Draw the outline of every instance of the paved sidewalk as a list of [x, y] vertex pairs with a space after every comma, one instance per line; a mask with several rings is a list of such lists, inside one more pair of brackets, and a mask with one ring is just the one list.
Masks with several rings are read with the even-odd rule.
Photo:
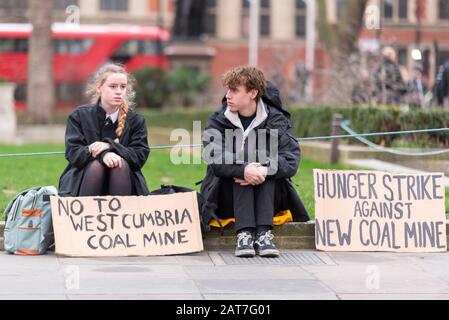
[[256, 258], [240, 259], [235, 258], [232, 251], [213, 251], [173, 256], [94, 258], [73, 258], [59, 257], [52, 254], [29, 257], [10, 255], [0, 251], [0, 300], [7, 299], [168, 299], [173, 300], [208, 299], [219, 300], [236, 299], [240, 300], [293, 299], [297, 300], [312, 299], [449, 299], [449, 253], [421, 254], [377, 253], [327, 253], [310, 250], [283, 250], [281, 258], [269, 259]]

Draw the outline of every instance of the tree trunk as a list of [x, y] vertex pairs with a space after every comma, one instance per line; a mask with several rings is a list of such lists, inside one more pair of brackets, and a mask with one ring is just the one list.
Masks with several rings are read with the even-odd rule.
[[53, 110], [55, 101], [55, 92], [53, 78], [53, 55], [52, 32], [51, 28], [53, 7], [53, 0], [30, 0], [30, 18], [33, 29], [30, 39], [28, 57], [28, 74], [27, 97], [27, 122], [35, 124], [48, 124], [51, 120], [51, 111]]
[[352, 94], [357, 81], [360, 71], [358, 67], [357, 60], [354, 55], [358, 50], [357, 45], [358, 35], [363, 25], [365, 11], [368, 0], [348, 0], [345, 8], [344, 13], [335, 26], [332, 26], [327, 19], [327, 8], [325, 0], [318, 0], [318, 5], [319, 15], [317, 24], [320, 37], [328, 52], [330, 58], [330, 62], [328, 76], [328, 84], [322, 102], [333, 104], [350, 104], [352, 101]]

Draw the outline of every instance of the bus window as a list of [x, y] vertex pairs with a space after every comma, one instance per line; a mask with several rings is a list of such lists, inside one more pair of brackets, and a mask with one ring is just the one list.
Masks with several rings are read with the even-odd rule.
[[54, 49], [54, 53], [60, 54], [73, 55], [80, 54], [84, 53], [89, 50], [92, 45], [94, 41], [93, 39], [54, 39], [53, 41]]
[[26, 101], [27, 97], [27, 93], [26, 95], [27, 89], [27, 84], [25, 83], [17, 83], [14, 92], [14, 100], [19, 101]]
[[0, 53], [9, 52], [17, 52], [24, 53], [28, 51], [28, 39], [18, 38], [3, 38], [1, 39], [0, 40]]
[[67, 103], [79, 103], [83, 101], [84, 99], [84, 84], [82, 83], [57, 83], [55, 86], [56, 95], [56, 99], [58, 102]]
[[125, 63], [134, 56], [139, 55], [149, 55], [158, 56], [164, 54], [164, 45], [162, 41], [158, 40], [128, 40], [114, 52], [111, 56], [111, 60], [118, 62]]
[[139, 50], [139, 45], [137, 40], [129, 40], [122, 44], [111, 56], [111, 60], [115, 62], [124, 63], [124, 64], [130, 59], [134, 56], [138, 54]]
[[159, 50], [158, 46], [157, 41], [151, 40], [140, 40], [139, 43], [139, 53], [145, 55], [158, 55], [159, 53], [158, 49]]

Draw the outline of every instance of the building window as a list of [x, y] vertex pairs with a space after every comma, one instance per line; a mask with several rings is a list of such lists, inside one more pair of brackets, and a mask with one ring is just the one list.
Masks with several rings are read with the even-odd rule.
[[296, 4], [295, 25], [295, 31], [296, 37], [300, 38], [304, 38], [306, 34], [306, 2], [303, 0], [296, 0]]
[[207, 0], [206, 5], [206, 9], [205, 24], [204, 29], [207, 35], [211, 36], [215, 36], [216, 34], [216, 13], [217, 9], [216, 4], [216, 0]]
[[338, 19], [342, 18], [345, 12], [347, 3], [347, 0], [336, 0], [336, 7], [337, 13], [336, 11], [337, 16], [337, 20]]
[[[260, 0], [259, 23], [259, 32], [262, 37], [270, 36], [270, 25], [271, 21], [270, 16], [270, 0]], [[249, 34], [250, 20], [249, 18], [250, 2], [249, 0], [242, 0], [242, 26], [241, 33], [243, 38], [248, 38]]]
[[111, 11], [127, 11], [128, 9], [128, 1], [126, 0], [101, 0], [100, 5], [100, 10]]
[[78, 0], [54, 0], [54, 9], [59, 10], [66, 10], [67, 7], [71, 5], [78, 5]]
[[408, 66], [408, 50], [405, 48], [401, 48], [397, 50], [398, 54], [398, 64], [403, 66], [406, 67]]
[[384, 0], [383, 5], [383, 15], [384, 19], [389, 20], [406, 20], [408, 17], [408, 10], [409, 0]]
[[27, 9], [28, 7], [28, 0], [4, 0], [0, 1], [0, 9]]
[[439, 18], [442, 20], [449, 20], [449, 1], [445, 0], [440, 0], [439, 3]]
[[260, 12], [260, 27], [259, 25], [260, 31], [260, 35], [266, 37], [270, 35], [270, 0], [260, 0], [260, 7], [261, 5]]
[[408, 0], [399, 0], [398, 9], [398, 13], [399, 19], [407, 19], [408, 15]]
[[393, 0], [384, 0], [384, 18], [387, 19], [392, 19], [393, 17]]

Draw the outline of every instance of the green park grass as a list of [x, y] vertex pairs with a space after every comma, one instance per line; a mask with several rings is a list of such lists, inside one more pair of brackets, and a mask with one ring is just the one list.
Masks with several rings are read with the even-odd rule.
[[[57, 187], [60, 176], [67, 164], [63, 155], [48, 155], [44, 156], [6, 157], [0, 157], [0, 219], [3, 219], [3, 212], [8, 202], [20, 191], [36, 186], [52, 185]], [[206, 164], [186, 164], [174, 165], [170, 160], [170, 153], [166, 151], [155, 150], [150, 153], [149, 159], [142, 170], [147, 180], [150, 190], [158, 189], [161, 184], [171, 184], [185, 186], [199, 191], [199, 187], [194, 184], [205, 176]], [[340, 165], [332, 165], [311, 161], [307, 159], [302, 159], [299, 171], [293, 179], [295, 186], [311, 217], [314, 218], [314, 205], [313, 176], [312, 172], [313, 168], [328, 169], [353, 169], [349, 167]], [[64, 145], [38, 145], [24, 145], [20, 146], [0, 145], [0, 154], [13, 153], [26, 153], [52, 151], [64, 151]], [[449, 189], [446, 189], [446, 213], [449, 207], [448, 197]]]

